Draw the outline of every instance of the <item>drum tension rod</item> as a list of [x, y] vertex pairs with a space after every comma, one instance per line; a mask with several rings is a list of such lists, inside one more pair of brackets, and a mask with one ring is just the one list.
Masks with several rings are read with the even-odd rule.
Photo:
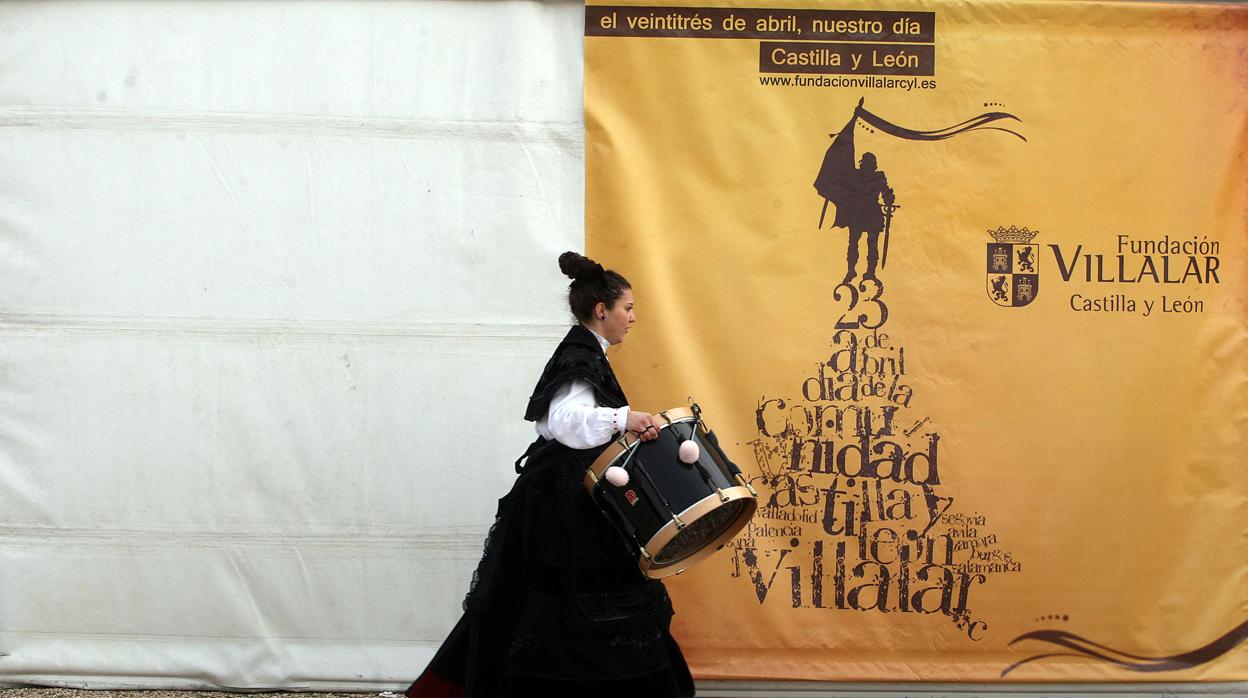
[[[632, 540], [648, 560], [649, 556], [643, 545], [638, 539], [636, 530], [620, 510], [618, 505], [608, 494], [604, 486], [597, 479], [589, 469], [589, 473], [594, 482], [594, 493], [591, 497], [604, 517], [611, 521], [615, 524], [614, 528], [621, 533], [623, 537], [620, 542], [631, 552], [632, 548], [627, 545], [626, 540]], [[603, 506], [603, 502], [617, 514], [614, 518], [608, 516]]]
[[[697, 469], [701, 477], [706, 485], [715, 489], [722, 503], [726, 503], [730, 501], [730, 497], [723, 488], [712, 482], [713, 478], [706, 468], [698, 461], [690, 464]], [[700, 417], [700, 411], [694, 402], [693, 407], [695, 411], [695, 420], [690, 426], [690, 433], [687, 440], [692, 441], [696, 444], [698, 442], [697, 433], [697, 427], [701, 424]]]
[[756, 491], [744, 477], [741, 472], [737, 471], [735, 474], [736, 478], [744, 485], [751, 494], [756, 497], [758, 496]]
[[648, 485], [651, 492], [655, 495], [667, 510], [673, 522], [677, 525], [677, 529], [683, 529], [686, 525], [675, 512], [669, 501], [664, 495], [661, 490], [653, 480], [642, 463], [642, 467], [637, 468], [643, 479]]

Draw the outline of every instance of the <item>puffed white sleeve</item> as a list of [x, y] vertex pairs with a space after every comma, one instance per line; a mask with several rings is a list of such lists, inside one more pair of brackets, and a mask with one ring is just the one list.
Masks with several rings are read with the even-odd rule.
[[546, 416], [536, 423], [537, 431], [544, 437], [554, 439], [571, 448], [586, 449], [602, 445], [626, 429], [629, 407], [616, 408], [598, 407], [591, 384], [582, 380], [572, 380], [560, 387], [552, 398]]

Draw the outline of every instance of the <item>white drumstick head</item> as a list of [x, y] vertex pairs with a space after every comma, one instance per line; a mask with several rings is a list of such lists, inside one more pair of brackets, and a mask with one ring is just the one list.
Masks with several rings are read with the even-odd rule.
[[622, 487], [628, 484], [630, 478], [628, 473], [624, 468], [617, 466], [609, 466], [605, 472], [605, 478], [611, 484], [618, 487]]
[[679, 445], [678, 456], [681, 461], [686, 464], [693, 464], [700, 458], [700, 448], [696, 442], [692, 440], [686, 440]]

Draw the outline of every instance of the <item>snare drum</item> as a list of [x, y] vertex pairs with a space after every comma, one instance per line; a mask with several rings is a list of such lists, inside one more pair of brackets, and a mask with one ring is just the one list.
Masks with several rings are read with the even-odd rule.
[[[689, 408], [673, 408], [654, 415], [660, 436], [646, 443], [630, 432], [613, 441], [585, 472], [584, 485], [606, 515], [640, 549], [640, 569], [646, 577], [656, 579], [680, 573], [720, 549], [745, 527], [757, 508], [757, 495], [739, 470], [711, 438], [696, 404]], [[628, 474], [628, 482], [621, 486], [612, 485], [604, 475], [610, 466], [621, 466]], [[679, 456], [680, 445], [689, 439], [697, 443], [697, 459], [685, 464]]]

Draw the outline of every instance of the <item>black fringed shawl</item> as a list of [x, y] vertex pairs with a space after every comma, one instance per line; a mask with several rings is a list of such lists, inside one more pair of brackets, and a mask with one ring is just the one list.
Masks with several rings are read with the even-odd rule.
[[547, 363], [531, 395], [524, 418], [534, 422], [545, 416], [555, 392], [563, 385], [572, 380], [584, 380], [592, 386], [599, 406], [617, 408], [627, 405], [628, 401], [597, 339], [591, 331], [577, 324], [569, 330]]

